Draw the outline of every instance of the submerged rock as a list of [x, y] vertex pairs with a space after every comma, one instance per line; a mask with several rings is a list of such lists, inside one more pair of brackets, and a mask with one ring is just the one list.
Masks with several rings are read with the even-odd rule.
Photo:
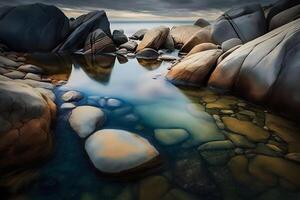
[[167, 179], [165, 177], [161, 176], [150, 176], [152, 177], [148, 177], [142, 180], [139, 185], [139, 199], [142, 200], [147, 200], [162, 199], [167, 192], [170, 188], [171, 186]]
[[183, 129], [155, 129], [154, 131], [154, 135], [157, 140], [164, 145], [172, 145], [180, 143], [184, 141], [189, 137], [189, 133], [185, 130]]
[[65, 93], [64, 93], [61, 98], [62, 98], [63, 101], [67, 102], [74, 101], [78, 101], [82, 99], [83, 97], [83, 96], [80, 92], [76, 91], [69, 91]]
[[136, 57], [137, 59], [148, 60], [156, 60], [159, 56], [158, 52], [155, 50], [150, 48], [147, 48], [143, 49], [140, 51], [136, 53]]
[[69, 120], [70, 125], [75, 132], [82, 138], [84, 138], [90, 135], [95, 130], [97, 126], [102, 126], [104, 123], [105, 119], [105, 115], [103, 111], [99, 108], [94, 107], [90, 106], [80, 106], [72, 110]]
[[193, 54], [183, 59], [178, 63], [173, 66], [166, 76], [167, 79], [176, 84], [193, 85], [199, 85], [205, 82], [209, 74], [213, 69], [217, 61], [218, 57], [222, 54], [222, 50], [218, 49], [212, 49], [214, 50], [209, 50]]
[[138, 46], [136, 50], [138, 52], [146, 48], [151, 48], [157, 50], [164, 44], [168, 36], [170, 30], [169, 29], [169, 28], [163, 26], [159, 26], [159, 27], [148, 30], [145, 35], [143, 39], [138, 45]]
[[147, 164], [158, 157], [159, 155], [158, 151], [145, 139], [135, 134], [125, 131], [121, 130], [109, 129], [104, 129], [97, 132], [92, 135], [86, 140], [85, 147], [87, 153], [92, 162], [97, 169], [104, 173], [108, 173], [117, 174], [133, 170], [133, 171], [139, 167], [147, 166]]

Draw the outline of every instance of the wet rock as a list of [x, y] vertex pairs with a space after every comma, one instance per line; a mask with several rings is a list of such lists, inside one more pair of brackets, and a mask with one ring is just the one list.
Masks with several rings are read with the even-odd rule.
[[210, 94], [212, 95], [207, 95], [203, 97], [202, 98], [203, 101], [207, 103], [209, 103], [216, 102], [219, 98], [220, 97], [214, 94]]
[[144, 36], [148, 30], [149, 29], [141, 29], [139, 30], [133, 34], [130, 38], [131, 39], [138, 40], [142, 40]]
[[282, 154], [273, 150], [267, 146], [263, 143], [259, 143], [257, 144], [255, 149], [251, 150], [250, 151], [249, 153], [261, 154], [263, 155], [270, 156], [274, 156], [274, 157], [278, 156], [282, 156]]
[[87, 139], [85, 144], [85, 148], [89, 157], [94, 165], [97, 169], [104, 173], [119, 173], [128, 171], [136, 169], [137, 167], [141, 167], [145, 166], [154, 159], [156, 159], [159, 155], [158, 151], [145, 139], [135, 134], [126, 131], [120, 130], [108, 129], [104, 129], [97, 132], [92, 135]]
[[84, 138], [91, 134], [98, 126], [102, 126], [104, 124], [105, 120], [105, 116], [104, 112], [100, 109], [95, 107], [89, 106], [80, 106], [74, 109], [73, 109], [69, 118], [69, 121], [70, 125], [75, 132], [82, 138]]
[[128, 39], [126, 35], [124, 34], [124, 30], [114, 30], [113, 33], [112, 38], [115, 44], [118, 46], [127, 42], [128, 42]]
[[128, 51], [126, 50], [128, 49], [122, 48], [118, 50], [114, 53], [121, 55], [126, 55]]
[[243, 135], [249, 139], [250, 140], [256, 142], [264, 142], [268, 139], [270, 135], [269, 132], [268, 132], [261, 128], [257, 126], [250, 122], [244, 121], [239, 120], [231, 117], [223, 117], [222, 120], [228, 129], [236, 133]]
[[200, 18], [193, 24], [202, 28], [209, 26], [210, 24], [208, 21], [202, 18]]
[[82, 99], [83, 97], [81, 93], [77, 91], [69, 91], [65, 93], [64, 93], [61, 98], [62, 98], [63, 101], [67, 102], [74, 101], [78, 101]]
[[175, 26], [171, 28], [170, 33], [174, 41], [175, 47], [181, 46], [187, 42], [191, 37], [191, 36], [197, 32], [201, 29], [201, 27], [194, 25], [184, 25], [180, 26]]
[[[287, 116], [292, 117], [296, 120], [300, 118], [300, 108], [298, 88], [299, 77], [295, 75], [299, 73], [298, 63], [299, 55], [299, 41], [300, 18], [274, 30], [260, 37], [241, 46], [229, 55], [216, 67], [209, 80], [208, 84], [210, 86], [233, 91], [237, 94], [249, 100], [262, 103], [274, 109]], [[287, 49], [291, 50], [287, 54]], [[281, 98], [284, 96], [291, 98]], [[268, 64], [268, 68], [264, 67]]]
[[211, 36], [211, 32], [210, 28], [205, 28], [201, 29], [197, 32], [192, 35], [189, 39], [189, 40], [185, 42], [180, 51], [180, 52], [184, 52], [187, 53], [193, 49], [196, 45], [203, 43], [212, 43]]
[[139, 199], [143, 200], [147, 200], [162, 199], [162, 198], [167, 192], [170, 188], [171, 187], [168, 181], [165, 177], [161, 176], [152, 176], [142, 180], [139, 185]]
[[0, 74], [5, 74], [10, 72], [10, 70], [0, 67]]
[[222, 96], [224, 97], [220, 98], [217, 100], [213, 102], [207, 104], [206, 107], [207, 108], [213, 109], [211, 108], [218, 109], [231, 109], [231, 107], [235, 105], [237, 103], [236, 99], [229, 97]]
[[229, 140], [225, 140], [223, 141], [214, 141], [206, 143], [198, 147], [199, 152], [200, 151], [211, 150], [216, 150], [229, 149], [233, 149], [235, 147], [233, 143]]
[[238, 38], [231, 38], [231, 39], [224, 41], [221, 46], [224, 53], [225, 52], [226, 52], [231, 49], [235, 47], [243, 44], [241, 40]]
[[[2, 12], [2, 16], [0, 22], [0, 27], [6, 27], [5, 29], [1, 29], [0, 34], [0, 38], [1, 42], [5, 43], [10, 49], [20, 52], [50, 52], [68, 35], [70, 28], [68, 19], [61, 10], [54, 6], [39, 3], [33, 4], [4, 7], [7, 12]], [[25, 33], [30, 32], [30, 34], [20, 34], [20, 32]], [[24, 16], [27, 16], [25, 21]]]
[[157, 50], [164, 44], [168, 36], [170, 30], [169, 29], [169, 28], [162, 26], [148, 30], [143, 39], [138, 45], [138, 46], [136, 50], [138, 52], [146, 48], [151, 48]]
[[251, 118], [255, 118], [256, 116], [255, 112], [248, 110], [243, 110], [238, 112], [241, 114], [246, 115], [250, 117]]
[[169, 33], [166, 39], [164, 45], [163, 43], [163, 48], [167, 49], [171, 51], [175, 50], [175, 46], [174, 41], [170, 33]]
[[225, 165], [234, 154], [234, 151], [232, 150], [222, 149], [216, 150], [216, 149], [214, 150], [200, 150], [200, 154], [203, 159], [210, 165], [215, 166], [220, 166]]
[[256, 146], [256, 145], [248, 140], [248, 139], [241, 135], [230, 133], [226, 132], [226, 136], [238, 147], [245, 148], [255, 148]]
[[161, 54], [158, 58], [159, 60], [168, 61], [173, 61], [178, 59], [178, 57], [173, 56], [164, 54], [162, 56]]
[[300, 153], [290, 153], [286, 155], [285, 158], [286, 158], [292, 161], [299, 162], [300, 162]]
[[183, 189], [199, 195], [212, 195], [217, 194], [216, 192], [217, 188], [215, 184], [211, 178], [210, 179], [209, 173], [200, 159], [192, 158], [188, 158], [186, 159], [182, 159], [177, 161], [175, 164], [173, 175], [175, 183], [177, 183], [179, 187], [182, 187]]
[[25, 79], [29, 79], [37, 81], [41, 81], [41, 76], [37, 74], [31, 73], [27, 73], [24, 78]]
[[130, 52], [134, 52], [136, 49], [138, 45], [137, 42], [131, 40], [125, 43], [120, 45], [119, 48], [121, 49], [122, 48], [126, 49]]
[[97, 54], [102, 52], [103, 53], [109, 53], [117, 51], [113, 42], [110, 37], [106, 35], [104, 31], [101, 29], [96, 29], [96, 30], [90, 33], [86, 39], [84, 46], [84, 54]]
[[137, 59], [148, 60], [156, 60], [159, 56], [158, 52], [156, 50], [149, 48], [144, 48], [144, 49], [136, 53], [136, 57]]
[[67, 110], [72, 109], [76, 107], [76, 105], [72, 103], [64, 103], [59, 107], [62, 109], [63, 109]]
[[[52, 135], [50, 129], [50, 127], [56, 115], [56, 108], [54, 103], [46, 96], [44, 96], [36, 90], [25, 84], [10, 80], [3, 81], [0, 81], [0, 132], [0, 149], [1, 153], [0, 162], [0, 173], [1, 179], [5, 177], [9, 180], [8, 185], [14, 180], [11, 177], [23, 172], [26, 166], [34, 167], [49, 158], [52, 153], [53, 147]], [[2, 187], [6, 184], [2, 180], [0, 184]]]
[[176, 84], [193, 85], [198, 85], [204, 83], [207, 77], [214, 67], [218, 58], [222, 53], [222, 51], [217, 49], [213, 50], [209, 50], [193, 54], [183, 59], [179, 63], [174, 65], [171, 70], [167, 73], [166, 78], [171, 81], [171, 82]]
[[212, 26], [212, 36], [213, 40], [218, 44], [222, 44], [223, 42], [232, 38], [239, 38], [244, 43], [252, 40], [266, 33], [266, 28], [265, 17], [261, 6], [258, 4], [251, 4], [247, 5], [233, 8], [227, 11], [221, 16], [220, 16]]
[[180, 143], [184, 141], [189, 137], [189, 134], [186, 130], [182, 129], [155, 129], [154, 131], [154, 135], [155, 137], [161, 144], [166, 145], [174, 145]]
[[28, 64], [24, 65], [22, 65], [16, 70], [21, 71], [27, 73], [41, 74], [44, 73], [44, 70], [41, 68], [34, 65]]
[[122, 102], [120, 100], [112, 98], [109, 98], [106, 103], [107, 106], [111, 108], [118, 108], [118, 107], [122, 106]]
[[232, 110], [222, 110], [220, 111], [222, 114], [229, 115], [234, 114], [234, 111]]
[[3, 75], [5, 76], [12, 79], [20, 79], [24, 78], [26, 74], [22, 72], [18, 71], [14, 71], [10, 72]]
[[208, 50], [217, 49], [218, 49], [218, 46], [212, 43], [202, 43], [200, 44], [199, 44], [195, 46], [191, 49], [187, 55], [188, 56], [189, 56], [196, 53]]

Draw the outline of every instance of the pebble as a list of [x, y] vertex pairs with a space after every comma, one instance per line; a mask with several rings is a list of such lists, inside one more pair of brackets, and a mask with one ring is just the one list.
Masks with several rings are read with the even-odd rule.
[[290, 153], [286, 155], [285, 158], [286, 158], [293, 161], [300, 162], [300, 153]]
[[120, 100], [112, 98], [108, 99], [106, 103], [107, 103], [107, 106], [113, 108], [117, 108], [121, 106], [122, 104], [122, 102]]
[[65, 93], [64, 93], [61, 98], [63, 99], [63, 101], [67, 102], [74, 101], [78, 101], [82, 99], [83, 97], [81, 93], [77, 91], [69, 91]]
[[72, 109], [76, 107], [76, 105], [72, 103], [64, 103], [59, 107], [62, 109]]

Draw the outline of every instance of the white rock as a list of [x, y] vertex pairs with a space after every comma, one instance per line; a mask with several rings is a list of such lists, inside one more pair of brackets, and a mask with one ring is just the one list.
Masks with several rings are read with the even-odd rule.
[[122, 102], [120, 100], [112, 98], [111, 98], [107, 100], [107, 106], [114, 108], [120, 107], [122, 104]]
[[85, 148], [89, 157], [96, 168], [102, 172], [107, 173], [118, 173], [132, 169], [144, 164], [153, 159], [159, 155], [158, 151], [145, 139], [136, 134], [121, 130], [108, 129], [104, 129], [97, 132], [92, 135], [87, 139], [85, 144]]
[[95, 130], [98, 125], [103, 125], [105, 120], [105, 116], [103, 111], [100, 109], [95, 107], [89, 106], [79, 106], [73, 110], [69, 119], [69, 121], [70, 125], [77, 134], [82, 138], [84, 138], [91, 134]]
[[172, 145], [180, 143], [184, 141], [189, 137], [189, 133], [186, 130], [182, 129], [155, 129], [154, 131], [155, 137], [161, 144], [166, 145]]
[[80, 92], [76, 91], [69, 91], [65, 93], [64, 93], [61, 98], [66, 102], [73, 101], [78, 101], [83, 98], [82, 94]]
[[64, 103], [59, 107], [62, 109], [72, 109], [76, 107], [75, 104], [71, 103]]

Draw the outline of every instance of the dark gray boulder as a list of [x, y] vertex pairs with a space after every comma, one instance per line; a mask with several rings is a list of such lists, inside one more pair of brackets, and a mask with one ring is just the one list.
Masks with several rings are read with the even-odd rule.
[[155, 60], [159, 57], [159, 53], [155, 50], [151, 48], [145, 48], [141, 50], [136, 53], [136, 57], [137, 59], [150, 60]]
[[9, 49], [16, 51], [25, 52], [49, 52], [67, 37], [70, 29], [69, 22], [68, 18], [57, 7], [36, 3], [38, 4], [33, 4], [17, 6], [13, 7], [4, 7], [0, 8], [0, 41], [9, 47]]
[[253, 101], [267, 105], [291, 118], [298, 120], [300, 119], [300, 68], [300, 19], [297, 19], [266, 34], [254, 40], [243, 45], [228, 55], [225, 59], [220, 62], [210, 77], [208, 84], [213, 87], [220, 88], [226, 90], [231, 90], [243, 97]]
[[71, 23], [71, 29], [72, 31], [66, 40], [54, 49], [53, 52], [74, 52], [82, 48], [83, 48], [85, 41], [89, 34], [97, 29], [101, 29], [108, 37], [111, 37], [110, 26], [110, 24], [106, 15], [105, 11], [94, 11], [84, 15], [83, 15], [79, 17]]
[[141, 29], [139, 30], [133, 34], [130, 38], [131, 39], [138, 40], [142, 40], [144, 36], [148, 30], [149, 29]]
[[124, 33], [124, 30], [114, 30], [113, 32], [113, 36], [112, 38], [115, 44], [118, 46], [127, 42], [128, 42], [128, 38], [127, 37]]
[[266, 33], [266, 25], [264, 13], [261, 6], [258, 4], [252, 4], [241, 7], [237, 7], [227, 11], [221, 16], [220, 16], [212, 26], [212, 38], [214, 42], [218, 44], [222, 44], [223, 42], [232, 38], [238, 38], [244, 43], [252, 40]]
[[238, 38], [234, 38], [230, 39], [226, 41], [223, 42], [221, 46], [221, 47], [223, 51], [224, 52], [225, 52], [233, 48], [234, 47], [242, 44], [242, 41]]
[[136, 49], [138, 45], [137, 42], [136, 42], [132, 40], [129, 41], [119, 46], [120, 49], [124, 48], [125, 49], [126, 49], [131, 52], [134, 52]]
[[203, 28], [210, 25], [210, 23], [206, 20], [202, 18], [200, 18], [193, 24], [195, 25]]

